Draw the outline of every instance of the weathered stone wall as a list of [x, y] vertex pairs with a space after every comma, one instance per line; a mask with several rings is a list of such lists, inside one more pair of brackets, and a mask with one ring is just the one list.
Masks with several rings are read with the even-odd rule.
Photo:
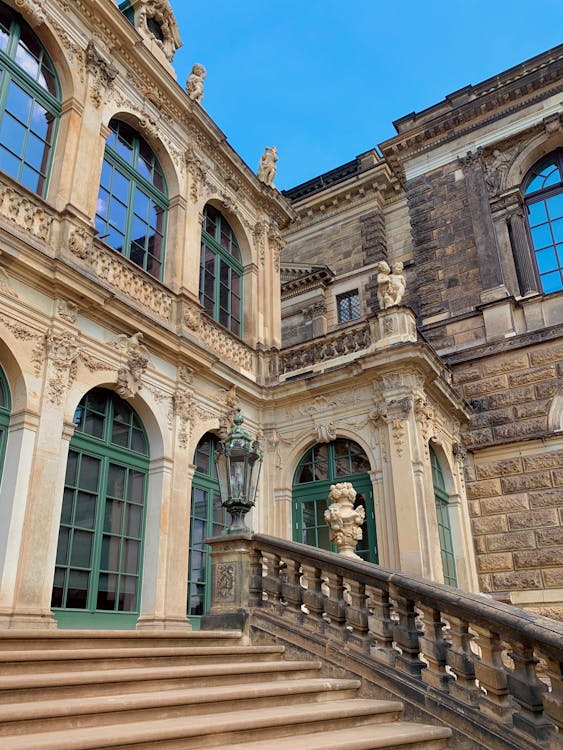
[[563, 383], [563, 345], [560, 341], [540, 345], [459, 365], [454, 370], [454, 384], [475, 410], [466, 435], [466, 444], [474, 450], [467, 471], [467, 488], [481, 590], [493, 593], [518, 591], [514, 603], [531, 603], [545, 614], [563, 617], [563, 606], [549, 603], [549, 596], [526, 597], [522, 592], [563, 590], [563, 435], [549, 432], [548, 417], [550, 408]]
[[[416, 270], [416, 300], [417, 310], [423, 319], [445, 313], [455, 315], [474, 308], [479, 302], [482, 285], [469, 208], [466, 184], [461, 167], [454, 162], [409, 181], [406, 186], [413, 242], [413, 252]], [[441, 334], [431, 332], [430, 339]]]

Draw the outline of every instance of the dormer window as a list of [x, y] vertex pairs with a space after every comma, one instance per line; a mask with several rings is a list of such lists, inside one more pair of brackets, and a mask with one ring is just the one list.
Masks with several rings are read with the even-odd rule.
[[153, 17], [148, 17], [146, 22], [148, 30], [152, 33], [159, 42], [164, 43], [165, 39], [162, 27]]

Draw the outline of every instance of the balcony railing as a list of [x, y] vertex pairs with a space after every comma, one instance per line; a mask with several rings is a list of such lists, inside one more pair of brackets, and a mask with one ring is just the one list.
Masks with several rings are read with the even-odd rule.
[[270, 632], [311, 649], [317, 655], [331, 651], [346, 655], [346, 667], [364, 674], [367, 664], [373, 678], [425, 709], [432, 704], [435, 715], [478, 743], [462, 747], [521, 748], [562, 748], [563, 731], [563, 624], [484, 597], [311, 547], [258, 534], [211, 539], [215, 586], [208, 626], [228, 623], [233, 612], [243, 613], [254, 629], [269, 630], [262, 623], [271, 621]]

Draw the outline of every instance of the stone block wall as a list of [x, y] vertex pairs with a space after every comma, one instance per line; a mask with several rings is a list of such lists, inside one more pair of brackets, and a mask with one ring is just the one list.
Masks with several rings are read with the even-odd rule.
[[[461, 167], [454, 162], [409, 181], [406, 187], [413, 241], [413, 251], [416, 267], [416, 289], [417, 311], [423, 319], [445, 313], [456, 315], [472, 309], [479, 304], [482, 285], [465, 180]], [[433, 332], [429, 332], [429, 341], [433, 336]], [[436, 335], [441, 338], [441, 331]]]
[[458, 365], [454, 370], [454, 385], [475, 411], [466, 434], [466, 444], [472, 449], [467, 472], [467, 493], [472, 524], [481, 591], [502, 595], [523, 606], [529, 605], [547, 615], [563, 617], [563, 605], [550, 602], [550, 591], [555, 602], [563, 590], [563, 433], [549, 431], [548, 416], [554, 398], [563, 388], [563, 342], [555, 341]]

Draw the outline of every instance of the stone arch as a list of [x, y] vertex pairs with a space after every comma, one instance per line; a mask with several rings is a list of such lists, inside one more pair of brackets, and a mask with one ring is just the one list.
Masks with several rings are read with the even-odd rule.
[[245, 268], [251, 263], [258, 264], [258, 259], [254, 257], [253, 244], [249, 236], [248, 231], [244, 225], [235, 208], [227, 205], [222, 197], [216, 194], [208, 194], [201, 202], [200, 216], [206, 205], [210, 204], [222, 214], [226, 218], [234, 232], [241, 252], [242, 263]]
[[506, 174], [505, 183], [502, 187], [506, 189], [514, 187], [520, 188], [525, 176], [535, 163], [545, 156], [559, 147], [563, 146], [563, 129], [550, 134], [544, 131], [531, 138], [526, 143], [522, 149], [513, 160]]
[[12, 414], [32, 407], [28, 401], [29, 397], [29, 391], [23, 368], [15, 355], [3, 339], [0, 339], [0, 365], [4, 371], [10, 392]]
[[553, 398], [551, 402], [548, 414], [548, 432], [559, 432], [563, 431], [563, 388], [561, 388], [557, 394]]

